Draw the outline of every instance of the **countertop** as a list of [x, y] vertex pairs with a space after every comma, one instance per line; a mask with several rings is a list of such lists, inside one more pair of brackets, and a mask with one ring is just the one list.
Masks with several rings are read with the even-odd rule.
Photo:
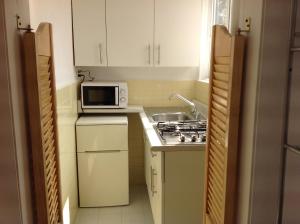
[[82, 109], [81, 105], [81, 101], [79, 100], [77, 101], [77, 105], [78, 113], [81, 114], [123, 114], [134, 113], [138, 113], [143, 112], [143, 107], [138, 105], [128, 105], [128, 107], [126, 108], [121, 108], [115, 109], [117, 108], [105, 109]]
[[201, 144], [178, 144], [166, 145], [162, 143], [159, 136], [154, 127], [152, 122], [149, 120], [149, 116], [156, 113], [173, 112], [188, 112], [188, 108], [176, 107], [162, 107], [164, 108], [156, 107], [158, 108], [152, 107], [154, 108], [144, 108], [144, 111], [139, 113], [144, 128], [145, 136], [148, 140], [153, 151], [166, 151], [164, 152], [171, 151], [192, 151], [205, 150], [206, 145], [205, 143]]
[[[189, 113], [190, 109], [189, 107], [158, 107], [144, 108], [141, 106], [135, 106], [131, 105], [124, 109], [89, 109], [82, 111], [81, 105], [79, 100], [78, 102], [78, 109], [79, 113], [86, 114], [119, 114], [138, 113], [141, 119], [142, 123], [144, 129], [145, 137], [147, 137], [151, 147], [152, 151], [192, 151], [205, 150], [206, 146], [206, 143], [198, 144], [182, 144], [178, 143], [178, 144], [167, 145], [163, 144], [161, 140], [152, 123], [149, 119], [151, 115], [156, 113], [175, 112], [185, 112]], [[206, 118], [207, 116], [207, 107], [199, 102], [194, 102], [202, 115]]]

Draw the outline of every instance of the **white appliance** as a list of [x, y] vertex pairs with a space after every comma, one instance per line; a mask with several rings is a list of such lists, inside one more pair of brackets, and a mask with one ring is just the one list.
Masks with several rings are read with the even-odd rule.
[[126, 108], [128, 105], [128, 88], [127, 83], [123, 82], [83, 82], [81, 85], [81, 104], [83, 109], [89, 109], [110, 108]]
[[79, 207], [95, 207], [112, 206], [125, 205], [129, 204], [129, 179], [128, 156], [128, 121], [126, 116], [90, 116], [86, 117], [80, 117], [76, 124], [77, 146], [78, 179], [79, 187]]

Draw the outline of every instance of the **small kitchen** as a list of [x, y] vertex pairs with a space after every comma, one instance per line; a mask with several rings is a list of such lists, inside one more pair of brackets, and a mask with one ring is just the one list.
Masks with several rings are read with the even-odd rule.
[[[79, 193], [79, 206], [84, 208], [89, 207], [100, 207], [130, 205], [129, 207], [135, 204], [135, 188], [144, 188], [143, 192], [148, 194], [152, 214], [144, 216], [133, 209], [133, 213], [127, 218], [125, 213], [121, 216], [129, 222], [136, 219], [140, 223], [151, 223], [151, 215], [155, 223], [199, 223], [202, 219], [201, 212], [202, 208], [204, 168], [204, 155], [206, 136], [206, 125], [207, 107], [199, 103], [194, 103], [178, 94], [170, 95], [169, 100], [182, 100], [187, 107], [144, 107], [127, 105], [128, 91], [126, 83], [122, 82], [82, 82], [81, 87], [81, 99], [78, 103], [78, 109], [80, 116], [76, 123], [77, 153]], [[86, 220], [79, 215], [87, 211], [80, 210], [77, 220]], [[132, 122], [140, 123], [140, 127], [134, 125], [135, 130], [131, 130]], [[113, 99], [111, 103], [98, 101], [102, 99]], [[129, 132], [133, 132], [135, 139], [128, 138]], [[140, 146], [134, 141], [143, 141]], [[121, 217], [115, 217], [111, 220], [120, 220]], [[119, 97], [115, 96], [116, 92], [120, 93]], [[111, 208], [112, 212], [117, 208]], [[141, 164], [136, 166], [131, 164]], [[108, 96], [111, 92], [112, 96]]]
[[[51, 181], [57, 180], [56, 188], [59, 194], [49, 197], [50, 209], [63, 223], [120, 224], [187, 224], [218, 223], [230, 216], [222, 204], [230, 207], [231, 203], [227, 201], [227, 191], [234, 190], [236, 178], [227, 177], [228, 172], [235, 173], [236, 150], [228, 151], [224, 150], [229, 145], [236, 149], [236, 133], [227, 131], [228, 127], [237, 130], [237, 124], [232, 117], [238, 115], [239, 103], [232, 104], [231, 99], [239, 102], [244, 46], [243, 35], [229, 33], [231, 26], [231, 2], [227, 0], [216, 0], [210, 3], [205, 0], [172, 1], [168, 0], [133, 0], [127, 1], [113, 0], [65, 1], [59, 9], [50, 2], [46, 4], [31, 0], [30, 8], [31, 24], [36, 31], [37, 46], [44, 41], [41, 33], [48, 27], [53, 34], [50, 41], [48, 64], [49, 77], [56, 75], [56, 83], [49, 84], [55, 91], [56, 98], [40, 98], [42, 112], [47, 110], [46, 100], [51, 99], [57, 118], [53, 118], [57, 123], [57, 140], [56, 165], [48, 165]], [[44, 139], [55, 136], [50, 134], [52, 128], [46, 111], [40, 122], [46, 122], [46, 129], [43, 137], [47, 150], [50, 141]], [[44, 49], [37, 57], [37, 63], [44, 63]], [[46, 9], [57, 9], [57, 14], [53, 15]], [[52, 25], [43, 24], [39, 25], [41, 21], [50, 21]], [[38, 64], [37, 68], [44, 68], [47, 64]], [[43, 93], [41, 86], [47, 85], [41, 81], [39, 88]], [[64, 77], [59, 73], [72, 74]], [[207, 142], [209, 142], [209, 153], [207, 153]], [[66, 54], [62, 53], [62, 49], [68, 50]], [[47, 162], [49, 152], [45, 152]], [[230, 166], [227, 170], [227, 159]], [[230, 179], [232, 186], [227, 185]]]
[[300, 187], [299, 98], [300, 74], [299, 69], [300, 5], [298, 0], [276, 1], [268, 0], [44, 0], [2, 0], [0, 4], [0, 86], [1, 92], [0, 109], [1, 119], [0, 223], [27, 224], [233, 224], [279, 223], [292, 224], [300, 222]]

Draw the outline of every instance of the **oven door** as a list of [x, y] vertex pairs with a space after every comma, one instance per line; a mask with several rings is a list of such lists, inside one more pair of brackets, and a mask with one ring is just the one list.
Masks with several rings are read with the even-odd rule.
[[82, 108], [118, 108], [119, 106], [119, 87], [117, 86], [84, 86], [84, 84], [81, 88]]

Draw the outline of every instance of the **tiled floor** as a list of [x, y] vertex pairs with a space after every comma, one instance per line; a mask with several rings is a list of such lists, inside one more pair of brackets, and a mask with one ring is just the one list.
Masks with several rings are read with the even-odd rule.
[[146, 187], [141, 185], [136, 186], [132, 186], [130, 190], [130, 205], [128, 206], [115, 207], [99, 208], [80, 208], [78, 212], [77, 218], [75, 224], [153, 224], [153, 220], [149, 200], [147, 193]]

